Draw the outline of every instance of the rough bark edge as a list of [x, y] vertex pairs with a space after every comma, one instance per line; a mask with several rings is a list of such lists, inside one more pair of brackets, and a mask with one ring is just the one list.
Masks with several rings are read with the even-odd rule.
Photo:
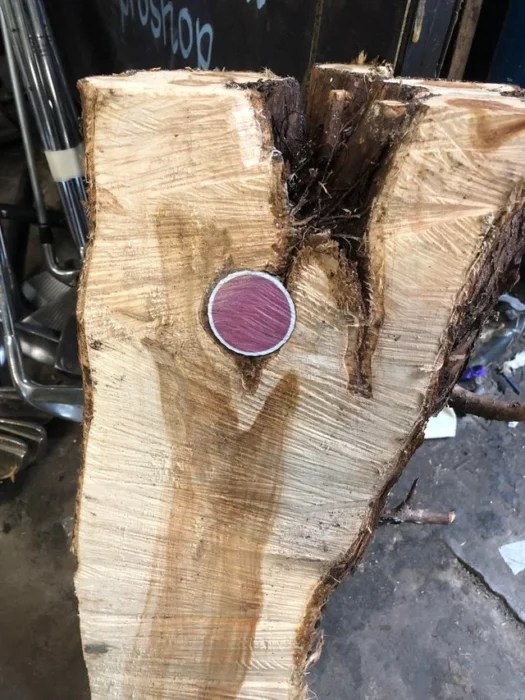
[[304, 140], [304, 111], [301, 98], [301, 91], [299, 83], [293, 78], [278, 78], [270, 74], [266, 77], [262, 77], [257, 81], [232, 81], [226, 84], [226, 88], [249, 90], [261, 97], [264, 115], [271, 128], [273, 139], [273, 146], [282, 156], [285, 163], [291, 166]]
[[270, 195], [271, 208], [277, 224], [278, 234], [272, 247], [276, 255], [274, 261], [267, 266], [266, 271], [276, 275], [285, 283], [286, 262], [288, 258], [294, 223], [290, 213], [291, 205], [287, 184], [292, 173], [298, 154], [304, 145], [304, 111], [301, 98], [300, 86], [296, 80], [292, 78], [271, 80], [272, 77], [255, 82], [229, 83], [226, 87], [250, 91], [250, 99], [255, 117], [263, 136], [265, 150], [271, 155], [273, 171]]
[[449, 404], [456, 410], [466, 414], [474, 415], [484, 418], [488, 420], [525, 422], [525, 403], [521, 402], [510, 402], [502, 401], [486, 395], [482, 396], [466, 390], [456, 384], [449, 399]]
[[[520, 263], [525, 251], [525, 195], [524, 182], [517, 184], [511, 193], [506, 207], [502, 209], [491, 225], [479, 253], [470, 270], [471, 283], [470, 288], [466, 285], [458, 301], [455, 318], [450, 321], [454, 324], [447, 332], [447, 341], [448, 352], [443, 359], [443, 366], [438, 378], [435, 392], [434, 411], [438, 411], [444, 406], [453, 387], [467, 363], [468, 359], [486, 318], [495, 305], [500, 294], [512, 287], [518, 280]], [[506, 235], [497, 234], [503, 230], [507, 231]]]
[[380, 98], [381, 87], [385, 81], [393, 77], [392, 66], [364, 67], [355, 66], [360, 71], [342, 70], [337, 67], [329, 67], [321, 65], [313, 68], [308, 91], [306, 112], [310, 136], [326, 123], [326, 112], [328, 108], [327, 94], [333, 90], [344, 90], [348, 92], [352, 102], [352, 106], [347, 114], [347, 119], [354, 120], [363, 106]]
[[101, 96], [99, 91], [91, 86], [87, 80], [81, 80], [78, 84], [81, 101], [85, 150], [84, 158], [87, 189], [87, 211], [89, 226], [89, 233], [84, 255], [84, 259], [78, 285], [77, 313], [78, 345], [79, 359], [82, 371], [82, 382], [84, 394], [84, 415], [82, 427], [82, 453], [78, 481], [75, 509], [75, 518], [71, 549], [78, 556], [78, 532], [80, 523], [83, 486], [85, 471], [85, 458], [93, 413], [93, 393], [94, 382], [92, 378], [90, 369], [88, 344], [84, 321], [84, 310], [86, 302], [86, 292], [93, 246], [95, 240], [97, 196], [95, 179], [94, 160], [94, 149], [96, 122], [96, 113], [101, 104]]
[[423, 84], [408, 84], [401, 79], [394, 79], [392, 67], [388, 65], [380, 66], [349, 66], [344, 69], [320, 65], [313, 69], [308, 95], [306, 111], [309, 135], [313, 138], [326, 120], [327, 98], [328, 93], [333, 90], [344, 90], [349, 93], [352, 105], [346, 114], [348, 120], [357, 123], [360, 114], [374, 102], [385, 100], [391, 100], [403, 102], [409, 102], [417, 97], [421, 98], [426, 97], [428, 93]]
[[[380, 147], [376, 151], [376, 159], [367, 164], [359, 173], [358, 178], [362, 180], [361, 191], [356, 193], [358, 203], [362, 210], [362, 216], [352, 228], [351, 233], [358, 242], [351, 253], [354, 257], [358, 268], [365, 311], [366, 327], [359, 350], [362, 374], [366, 382], [364, 395], [369, 397], [373, 396], [372, 374], [372, 361], [384, 321], [384, 253], [383, 249], [373, 251], [374, 242], [370, 241], [369, 232], [373, 216], [383, 217], [382, 204], [377, 199], [396, 165], [397, 153], [404, 141], [412, 142], [412, 135], [417, 129], [426, 112], [425, 104], [417, 99], [407, 103], [401, 101], [396, 104], [405, 106], [404, 113], [390, 118], [389, 123], [391, 128], [389, 132], [384, 128], [376, 132]], [[362, 115], [361, 122], [371, 116], [373, 102]], [[359, 134], [359, 125], [355, 128], [355, 133]]]

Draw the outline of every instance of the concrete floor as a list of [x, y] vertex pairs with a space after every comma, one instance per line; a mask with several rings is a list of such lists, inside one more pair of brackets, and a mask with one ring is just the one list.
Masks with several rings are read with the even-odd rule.
[[73, 587], [74, 558], [70, 551], [70, 539], [75, 503], [80, 454], [79, 427], [56, 422], [49, 427], [50, 444], [47, 456], [17, 477], [15, 484], [5, 483], [0, 487], [0, 645], [0, 700], [88, 700], [90, 695], [80, 642], [77, 608]]
[[[400, 501], [415, 476], [419, 477], [417, 505], [458, 512], [456, 522], [450, 526], [385, 525], [379, 529], [358, 570], [338, 588], [327, 606], [322, 625], [326, 639], [322, 658], [308, 676], [312, 697], [321, 700], [523, 700], [525, 696], [525, 572], [515, 576], [499, 554], [499, 546], [525, 538], [524, 500], [525, 492], [525, 424], [516, 428], [472, 418], [463, 418], [456, 439], [427, 441], [407, 468], [392, 497]], [[50, 448], [47, 457], [19, 477], [15, 483], [0, 487], [0, 601], [0, 700], [87, 700], [89, 693], [79, 637], [76, 603], [72, 583], [75, 562], [69, 548], [79, 463], [79, 429], [57, 423], [50, 427]]]
[[311, 674], [310, 687], [320, 700], [523, 700], [525, 696], [525, 572], [515, 576], [498, 552], [501, 545], [525, 539], [524, 501], [525, 493], [525, 424], [511, 430], [506, 423], [491, 423], [470, 417], [461, 419], [456, 439], [427, 441], [411, 461], [390, 499], [399, 502], [406, 494], [414, 478], [419, 477], [416, 504], [440, 511], [457, 510], [457, 519], [451, 526], [385, 525], [378, 530], [357, 571], [339, 587], [328, 604], [322, 626], [326, 637], [322, 658]]

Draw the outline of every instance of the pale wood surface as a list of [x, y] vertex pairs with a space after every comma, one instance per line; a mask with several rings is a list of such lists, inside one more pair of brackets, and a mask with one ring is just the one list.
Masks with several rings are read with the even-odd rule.
[[[296, 223], [289, 217], [282, 160], [276, 155], [262, 95], [254, 89], [232, 89], [230, 81], [253, 82], [263, 76], [183, 72], [155, 72], [87, 80], [82, 85], [94, 229], [82, 285], [81, 316], [86, 385], [92, 413], [86, 426], [84, 468], [77, 518], [78, 571], [76, 581], [82, 633], [93, 698], [281, 699], [306, 697], [304, 670], [324, 589], [332, 584], [334, 562], [346, 563], [359, 551], [376, 519], [381, 496], [412, 450], [432, 408], [436, 380], [450, 348], [447, 336], [479, 275], [484, 254], [503, 233], [491, 225], [518, 190], [525, 167], [525, 107], [517, 97], [442, 87], [413, 112], [382, 171], [365, 236], [369, 265], [369, 299], [365, 304], [361, 274], [328, 235], [313, 237], [286, 254]], [[296, 305], [297, 325], [288, 343], [276, 355], [248, 366], [215, 343], [202, 312], [213, 283], [229, 271], [243, 269], [279, 271], [288, 254], [286, 284]], [[372, 330], [368, 363], [361, 356], [363, 334]], [[371, 392], [354, 380], [364, 372]]]

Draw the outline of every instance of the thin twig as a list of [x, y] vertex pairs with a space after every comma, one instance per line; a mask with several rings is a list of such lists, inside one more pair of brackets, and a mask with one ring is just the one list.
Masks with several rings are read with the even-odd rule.
[[447, 525], [452, 523], [455, 519], [455, 512], [439, 513], [426, 509], [416, 508], [412, 508], [410, 504], [414, 496], [419, 479], [415, 479], [405, 499], [393, 509], [384, 511], [380, 518], [380, 524], [388, 523], [395, 524], [407, 523]]
[[427, 509], [414, 509], [407, 507], [398, 512], [390, 511], [384, 511], [379, 521], [383, 524], [389, 523], [394, 524], [410, 523], [421, 524], [450, 525], [455, 519], [456, 515], [454, 511], [443, 513], [434, 512]]
[[452, 391], [449, 403], [454, 409], [462, 413], [475, 415], [489, 420], [525, 422], [525, 403], [515, 402], [506, 402], [486, 396], [481, 396], [460, 387], [456, 385]]

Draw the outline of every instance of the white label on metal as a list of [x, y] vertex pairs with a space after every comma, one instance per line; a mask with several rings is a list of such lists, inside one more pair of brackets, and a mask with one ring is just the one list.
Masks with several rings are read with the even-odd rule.
[[48, 150], [44, 151], [54, 182], [64, 182], [71, 179], [83, 177], [84, 173], [84, 148], [83, 143], [79, 143], [76, 147], [72, 148], [54, 151]]

